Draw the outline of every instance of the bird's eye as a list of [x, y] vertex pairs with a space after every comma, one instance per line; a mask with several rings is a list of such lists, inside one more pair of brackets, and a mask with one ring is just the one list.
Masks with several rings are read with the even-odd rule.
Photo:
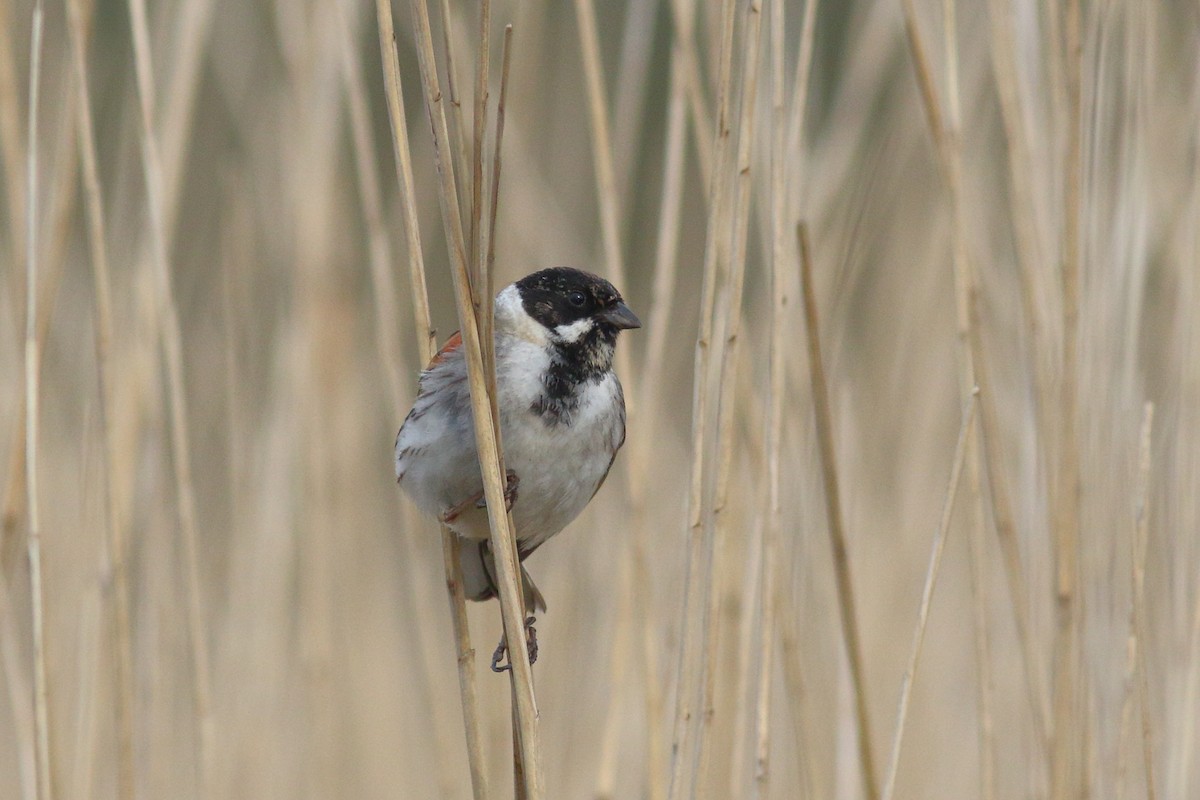
[[586, 297], [583, 292], [576, 290], [570, 292], [567, 296], [568, 301], [573, 307], [582, 308], [586, 303]]

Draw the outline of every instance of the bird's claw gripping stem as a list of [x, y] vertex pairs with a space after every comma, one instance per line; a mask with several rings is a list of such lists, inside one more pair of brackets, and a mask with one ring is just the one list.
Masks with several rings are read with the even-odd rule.
[[[486, 508], [485, 490], [481, 490], [442, 513], [441, 521], [446, 524], [452, 523], [464, 512], [470, 508]], [[519, 477], [513, 470], [506, 470], [506, 486], [504, 492], [506, 511], [511, 511], [518, 497]]]
[[[538, 654], [538, 647], [536, 630], [534, 626], [536, 619], [533, 615], [524, 620], [524, 630], [529, 660], [531, 665], [536, 662]], [[511, 658], [507, 663], [502, 663], [508, 652], [506, 635], [502, 635], [499, 643], [493, 654], [490, 668], [497, 673], [512, 670]]]

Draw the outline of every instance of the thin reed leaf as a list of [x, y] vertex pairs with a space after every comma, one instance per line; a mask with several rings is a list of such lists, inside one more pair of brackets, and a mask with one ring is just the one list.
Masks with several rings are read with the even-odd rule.
[[861, 776], [865, 793], [872, 800], [879, 797], [871, 740], [869, 710], [863, 663], [861, 638], [849, 557], [848, 541], [842, 513], [839, 476], [833, 438], [833, 424], [830, 400], [820, 341], [820, 326], [812, 276], [812, 260], [806, 223], [801, 222], [797, 229], [804, 314], [810, 373], [823, 482], [827, 521], [834, 563], [834, 570], [843, 637], [855, 697], [856, 730]]
[[919, 606], [918, 619], [914, 632], [906, 668], [901, 685], [896, 724], [882, 800], [893, 800], [903, 740], [907, 720], [912, 688], [924, 640], [930, 609], [953, 514], [960, 479], [974, 420], [978, 391], [972, 391], [962, 413], [962, 420], [938, 526], [935, 534]]

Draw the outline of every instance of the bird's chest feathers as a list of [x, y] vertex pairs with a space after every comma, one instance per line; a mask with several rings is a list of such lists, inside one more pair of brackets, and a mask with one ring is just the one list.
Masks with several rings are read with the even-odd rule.
[[521, 417], [523, 409], [544, 428], [573, 428], [580, 424], [584, 428], [615, 405], [619, 388], [611, 369], [611, 348], [597, 352], [558, 353], [517, 340], [502, 349], [507, 351], [497, 356], [503, 362], [503, 374], [499, 376], [502, 406], [515, 417]]
[[524, 454], [546, 461], [567, 460], [590, 453], [610, 453], [622, 422], [620, 386], [610, 368], [598, 369], [595, 364], [568, 363], [552, 356], [546, 348], [519, 341], [509, 343], [497, 357], [503, 368], [498, 378], [505, 450], [515, 455]]

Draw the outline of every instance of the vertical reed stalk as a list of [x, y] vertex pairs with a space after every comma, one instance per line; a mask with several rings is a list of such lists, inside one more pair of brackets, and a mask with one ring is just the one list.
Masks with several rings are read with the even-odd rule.
[[[903, 0], [906, 30], [933, 145], [952, 208], [953, 261], [956, 316], [960, 346], [959, 371], [960, 392], [965, 393], [979, 387], [980, 442], [972, 444], [971, 484], [974, 496], [980, 498], [981, 477], [985, 474], [997, 535], [1004, 559], [1005, 571], [1023, 661], [1027, 692], [1039, 749], [1044, 750], [1049, 737], [1045, 696], [1029, 626], [1030, 617], [1028, 592], [1000, 449], [1001, 439], [979, 323], [977, 277], [966, 239], [965, 207], [961, 186], [961, 150], [959, 131], [956, 34], [952, 25], [946, 27], [950, 79], [951, 113], [947, 126], [916, 18], [913, 0]], [[947, 17], [953, 21], [953, 6]]]
[[[497, 239], [496, 224], [502, 157], [502, 146], [505, 123], [510, 70], [513, 33], [513, 26], [509, 23], [505, 27], [502, 45], [502, 64], [500, 94], [498, 101], [490, 186], [489, 217], [487, 226], [484, 230], [486, 247], [484, 247], [484, 288], [485, 296], [490, 297], [494, 296], [494, 274], [495, 244]], [[494, 305], [486, 302], [483, 306], [483, 317], [488, 328], [492, 325]]]
[[883, 795], [883, 800], [893, 800], [902, 744], [907, 719], [912, 687], [922, 647], [932, 601], [951, 522], [960, 478], [973, 426], [977, 391], [972, 391], [964, 409], [950, 476], [943, 502], [939, 524], [935, 535], [922, 593], [917, 622], [900, 691], [896, 725]]
[[163, 215], [162, 171], [154, 128], [154, 81], [144, 0], [129, 0], [137, 88], [140, 116], [141, 151], [158, 308], [159, 330], [166, 367], [171, 419], [172, 445], [179, 522], [185, 562], [187, 614], [193, 672], [193, 704], [197, 727], [198, 769], [201, 796], [207, 796], [215, 731], [211, 714], [210, 663], [198, 561], [195, 502], [192, 475], [183, 361], [181, 327], [175, 302]]
[[7, 1], [0, 4], [0, 153], [4, 168], [9, 233], [8, 244], [12, 268], [8, 275], [13, 298], [21, 296], [23, 272], [20, 266], [27, 258], [24, 252], [26, 220], [21, 217], [26, 208], [26, 184], [20, 172], [21, 165], [27, 163], [24, 143], [21, 136], [20, 95], [11, 35], [16, 28], [11, 18], [12, 9]]
[[113, 393], [111, 384], [110, 349], [113, 336], [113, 320], [111, 288], [105, 239], [106, 227], [96, 159], [95, 137], [86, 69], [86, 30], [79, 0], [67, 0], [68, 28], [77, 90], [78, 138], [87, 211], [88, 243], [92, 264], [95, 309], [94, 320], [95, 350], [101, 434], [104, 441], [105, 468], [103, 497], [108, 540], [109, 577], [107, 581], [111, 604], [108, 613], [112, 641], [117, 761], [117, 794], [124, 800], [134, 797], [133, 713], [134, 698], [129, 587], [127, 573], [127, 543], [116, 505], [116, 476], [119, 471], [117, 449], [112, 425]]
[[767, 797], [770, 789], [771, 705], [775, 636], [780, 603], [777, 594], [782, 522], [780, 452], [782, 447], [783, 399], [786, 380], [785, 343], [785, 317], [788, 299], [784, 275], [788, 240], [785, 141], [787, 136], [784, 37], [786, 21], [784, 0], [773, 0], [770, 5], [771, 143], [769, 154], [770, 176], [771, 246], [768, 369], [764, 418], [764, 444], [767, 485], [767, 512], [763, 529], [761, 586], [759, 600], [758, 676], [755, 703], [755, 760], [753, 797]]
[[676, 710], [673, 738], [672, 769], [669, 797], [673, 800], [692, 797], [695, 793], [696, 767], [700, 723], [696, 711], [701, 702], [704, 671], [709, 648], [707, 615], [712, 588], [713, 539], [711, 527], [705, 523], [706, 482], [711, 470], [709, 437], [710, 350], [718, 272], [728, 264], [730, 245], [730, 204], [726, 189], [733, 165], [729, 123], [732, 113], [732, 66], [735, 1], [723, 0], [722, 15], [714, 168], [708, 188], [709, 199], [700, 312], [700, 326], [695, 347], [692, 414], [692, 462], [688, 504], [687, 565], [678, 670]]
[[809, 746], [809, 737], [806, 732], [813, 727], [807, 722], [805, 681], [803, 676], [798, 629], [799, 615], [795, 613], [796, 607], [789, 592], [780, 591], [781, 647], [782, 665], [792, 718], [792, 725], [797, 753], [798, 771], [800, 775], [798, 795], [804, 798], [816, 798], [820, 796], [814, 789], [814, 777], [813, 748]]
[[1149, 694], [1146, 653], [1148, 628], [1145, 601], [1145, 568], [1149, 539], [1149, 522], [1150, 476], [1152, 465], [1151, 447], [1155, 405], [1148, 401], [1144, 407], [1140, 441], [1135, 503], [1135, 528], [1131, 539], [1132, 595], [1129, 644], [1132, 660], [1131, 680], [1136, 683], [1137, 700], [1140, 710], [1142, 754], [1147, 800], [1156, 800], [1157, 794], [1154, 772], [1152, 727], [1150, 721]]
[[879, 796], [870, 735], [871, 731], [860, 634], [849, 558], [848, 545], [842, 513], [831, 407], [820, 342], [820, 327], [812, 275], [812, 260], [806, 224], [801, 222], [797, 230], [799, 246], [803, 304], [818, 445], [821, 461], [827, 520], [834, 563], [834, 571], [845, 646], [855, 698], [856, 730], [864, 792], [870, 800], [876, 800]]
[[43, 574], [42, 570], [40, 505], [38, 501], [38, 434], [40, 389], [37, 293], [38, 261], [38, 119], [43, 23], [42, 7], [39, 0], [33, 9], [30, 59], [27, 170], [26, 286], [25, 341], [25, 482], [28, 526], [27, 541], [30, 582], [33, 655], [36, 782], [38, 800], [51, 800], [55, 795], [49, 712], [50, 696], [46, 664]]
[[[470, 228], [468, 234], [469, 257], [468, 262], [474, 293], [474, 310], [477, 318], [484, 314], [492, 305], [492, 295], [484, 291], [483, 276], [486, 269], [486, 250], [485, 231], [482, 225], [484, 190], [484, 150], [489, 90], [491, 8], [490, 0], [481, 0], [479, 16], [479, 38], [474, 95], [474, 101], [470, 196]], [[494, 370], [494, 364], [486, 363], [485, 367], [489, 373]]]
[[[976, 499], [974, 506], [974, 518], [969, 531], [969, 552], [971, 576], [971, 596], [973, 616], [973, 637], [976, 665], [979, 724], [978, 739], [980, 766], [980, 800], [992, 800], [995, 796], [995, 741], [993, 708], [994, 702], [994, 689], [988, 606], [987, 574], [984, 568], [986, 553], [985, 528], [982, 508]], [[971, 489], [977, 489], [979, 484], [974, 484]]]
[[1044, 296], [1049, 288], [1041, 284], [1045, 266], [1033, 188], [1034, 170], [1025, 117], [1025, 106], [1016, 65], [1017, 50], [1012, 29], [1013, 19], [1011, 0], [989, 0], [989, 29], [993, 69], [1005, 135], [1010, 188], [1010, 216], [1016, 247], [1017, 272], [1023, 321], [1028, 330], [1034, 377], [1033, 394], [1037, 426], [1038, 450], [1042, 470], [1048, 480], [1051, 467], [1053, 422], [1050, 415], [1053, 409], [1050, 349], [1046, 341], [1046, 324], [1038, 298]]
[[1082, 115], [1081, 82], [1080, 0], [1067, 0], [1064, 23], [1066, 58], [1066, 143], [1063, 212], [1063, 259], [1061, 269], [1062, 295], [1063, 349], [1059, 401], [1059, 470], [1055, 512], [1056, 612], [1054, 651], [1054, 723], [1052, 798], [1059, 800], [1079, 795], [1082, 784], [1082, 762], [1079, 643], [1081, 628], [1078, 589], [1079, 559], [1079, 516], [1081, 497], [1078, 421], [1078, 345], [1079, 339], [1081, 135]]
[[[707, 523], [713, 527], [714, 557], [711, 562], [711, 583], [716, 588], [723, 570], [718, 558], [730, 536], [727, 504], [734, 449], [734, 413], [737, 403], [736, 385], [745, 277], [746, 250], [749, 228], [749, 212], [752, 184], [752, 163], [758, 78], [760, 68], [761, 0], [752, 0], [747, 8], [743, 31], [741, 74], [740, 111], [737, 128], [737, 149], [734, 184], [736, 194], [732, 220], [732, 243], [713, 351], [716, 373], [717, 403], [716, 449], [713, 456], [716, 463], [715, 486]], [[714, 590], [709, 593], [708, 626], [703, 705], [699, 746], [700, 750], [701, 791], [706, 791], [705, 773], [712, 765], [713, 759], [709, 757], [715, 718], [717, 665], [716, 660], [721, 627], [721, 592]]]
[[[377, 0], [376, 5], [387, 102], [403, 215], [403, 224], [408, 245], [408, 260], [414, 325], [420, 363], [427, 364], [437, 351], [436, 340], [431, 321], [407, 126], [390, 0]], [[489, 795], [476, 686], [474, 651], [471, 644], [456, 536], [443, 524], [440, 529], [446, 581], [455, 638], [460, 695], [474, 800], [482, 800]]]
[[671, 0], [671, 14], [673, 26], [672, 45], [679, 48], [679, 55], [683, 62], [688, 104], [701, 178], [705, 186], [710, 185], [717, 156], [715, 152], [714, 137], [711, 131], [713, 117], [708, 105], [695, 42], [695, 0]]
[[[399, 318], [396, 300], [396, 289], [391, 266], [393, 260], [390, 242], [383, 221], [382, 197], [374, 159], [375, 146], [370, 129], [365, 86], [350, 27], [343, 10], [337, 13], [341, 36], [341, 50], [359, 191], [369, 238], [370, 271], [375, 307], [375, 335], [382, 368], [389, 391], [388, 398], [391, 407], [397, 415], [403, 413], [401, 377], [406, 362], [399, 350], [400, 335], [396, 324]], [[447, 763], [442, 745], [450, 739], [443, 720], [430, 706], [431, 722], [436, 748], [440, 786], [444, 792], [451, 790], [457, 770]], [[437, 668], [429, 656], [432, 652], [425, 626], [416, 621], [414, 639], [415, 649], [426, 657], [419, 658], [420, 679], [416, 683], [432, 693], [435, 684], [434, 675]], [[415, 589], [418, 583], [414, 572], [419, 563], [412, 536], [403, 536], [405, 583]]]
[[[1012, 606], [1017, 610], [1019, 638], [1024, 641], [1026, 684], [1041, 745], [1046, 737], [1040, 673], [1033, 664], [1031, 636], [1020, 629], [1028, 624], [1029, 612], [1018, 609], [1027, 602], [1023, 577], [999, 451], [1000, 436], [995, 426], [990, 383], [982, 342], [978, 312], [977, 276], [967, 248], [965, 205], [962, 195], [961, 122], [957, 13], [955, 0], [943, 0], [943, 37], [947, 72], [946, 89], [949, 111], [939, 154], [951, 200], [953, 217], [953, 252], [956, 295], [956, 320], [960, 337], [968, 340], [965, 350], [960, 346], [959, 373], [960, 392], [968, 392], [978, 405], [981, 386], [988, 390], [982, 424], [969, 435], [971, 525], [969, 534], [973, 588], [978, 699], [981, 796], [990, 798], [993, 792], [993, 755], [995, 747], [991, 721], [991, 668], [986, 614], [981, 603], [987, 582], [982, 568], [983, 534], [986, 524], [981, 477], [986, 456], [988, 460], [989, 488], [1010, 578], [1021, 578], [1012, 585], [1022, 598]], [[1035, 404], [1041, 402], [1037, 393], [1042, 387], [1037, 318], [1030, 291], [1021, 293], [1027, 299], [1026, 320], [1034, 334]], [[915, 53], [921, 48], [915, 16], [910, 16]], [[926, 101], [936, 108], [937, 96], [930, 79]], [[1027, 258], [1021, 276], [1026, 279], [1032, 265]]]
[[428, 114], [432, 128], [435, 160], [440, 180], [439, 198], [447, 242], [468, 370], [475, 433], [489, 514], [492, 550], [496, 557], [501, 611], [512, 665], [511, 678], [520, 733], [520, 751], [525, 770], [525, 790], [529, 800], [538, 800], [543, 796], [536, 707], [530, 665], [524, 642], [524, 624], [519, 571], [510, 516], [498, 510], [505, 508], [503, 468], [497, 427], [489, 397], [495, 393], [487, 384], [481, 347], [494, 347], [490, 331], [480, 332], [474, 313], [458, 198], [442, 95], [437, 74], [427, 7], [424, 0], [412, 0], [412, 7], [417, 35], [417, 46]]
[[456, 160], [455, 168], [456, 174], [467, 174], [471, 150], [467, 129], [463, 119], [462, 98], [459, 88], [459, 76], [457, 51], [455, 43], [453, 14], [450, 0], [438, 0], [440, 13], [442, 20], [442, 44], [445, 55], [445, 71], [450, 103], [449, 134], [453, 137], [453, 141], [449, 142], [451, 158]]
[[612, 158], [612, 148], [595, 17], [593, 0], [575, 0], [575, 4], [586, 83], [596, 177], [597, 199], [599, 205], [606, 267], [610, 278], [617, 286], [626, 287], [625, 272], [619, 227], [620, 223]]
[[[646, 421], [659, 419], [665, 382], [661, 380], [668, 340], [672, 327], [678, 259], [679, 233], [684, 182], [687, 127], [686, 87], [679, 43], [673, 39], [671, 50], [671, 70], [664, 155], [664, 169], [659, 211], [651, 302], [642, 369], [636, 386], [640, 388], [639, 413]], [[658, 657], [661, 644], [655, 634], [655, 625], [647, 619], [641, 626], [641, 663], [647, 724], [648, 772], [648, 796], [653, 800], [663, 800], [667, 794], [668, 767], [662, 716], [664, 703]], [[652, 444], [648, 437], [633, 436], [626, 445], [630, 452], [626, 468], [633, 529], [640, 530], [651, 524], [647, 508], [650, 467], [654, 460]], [[634, 607], [648, 607], [652, 598], [649, 589], [654, 584], [644, 536], [632, 536]]]

